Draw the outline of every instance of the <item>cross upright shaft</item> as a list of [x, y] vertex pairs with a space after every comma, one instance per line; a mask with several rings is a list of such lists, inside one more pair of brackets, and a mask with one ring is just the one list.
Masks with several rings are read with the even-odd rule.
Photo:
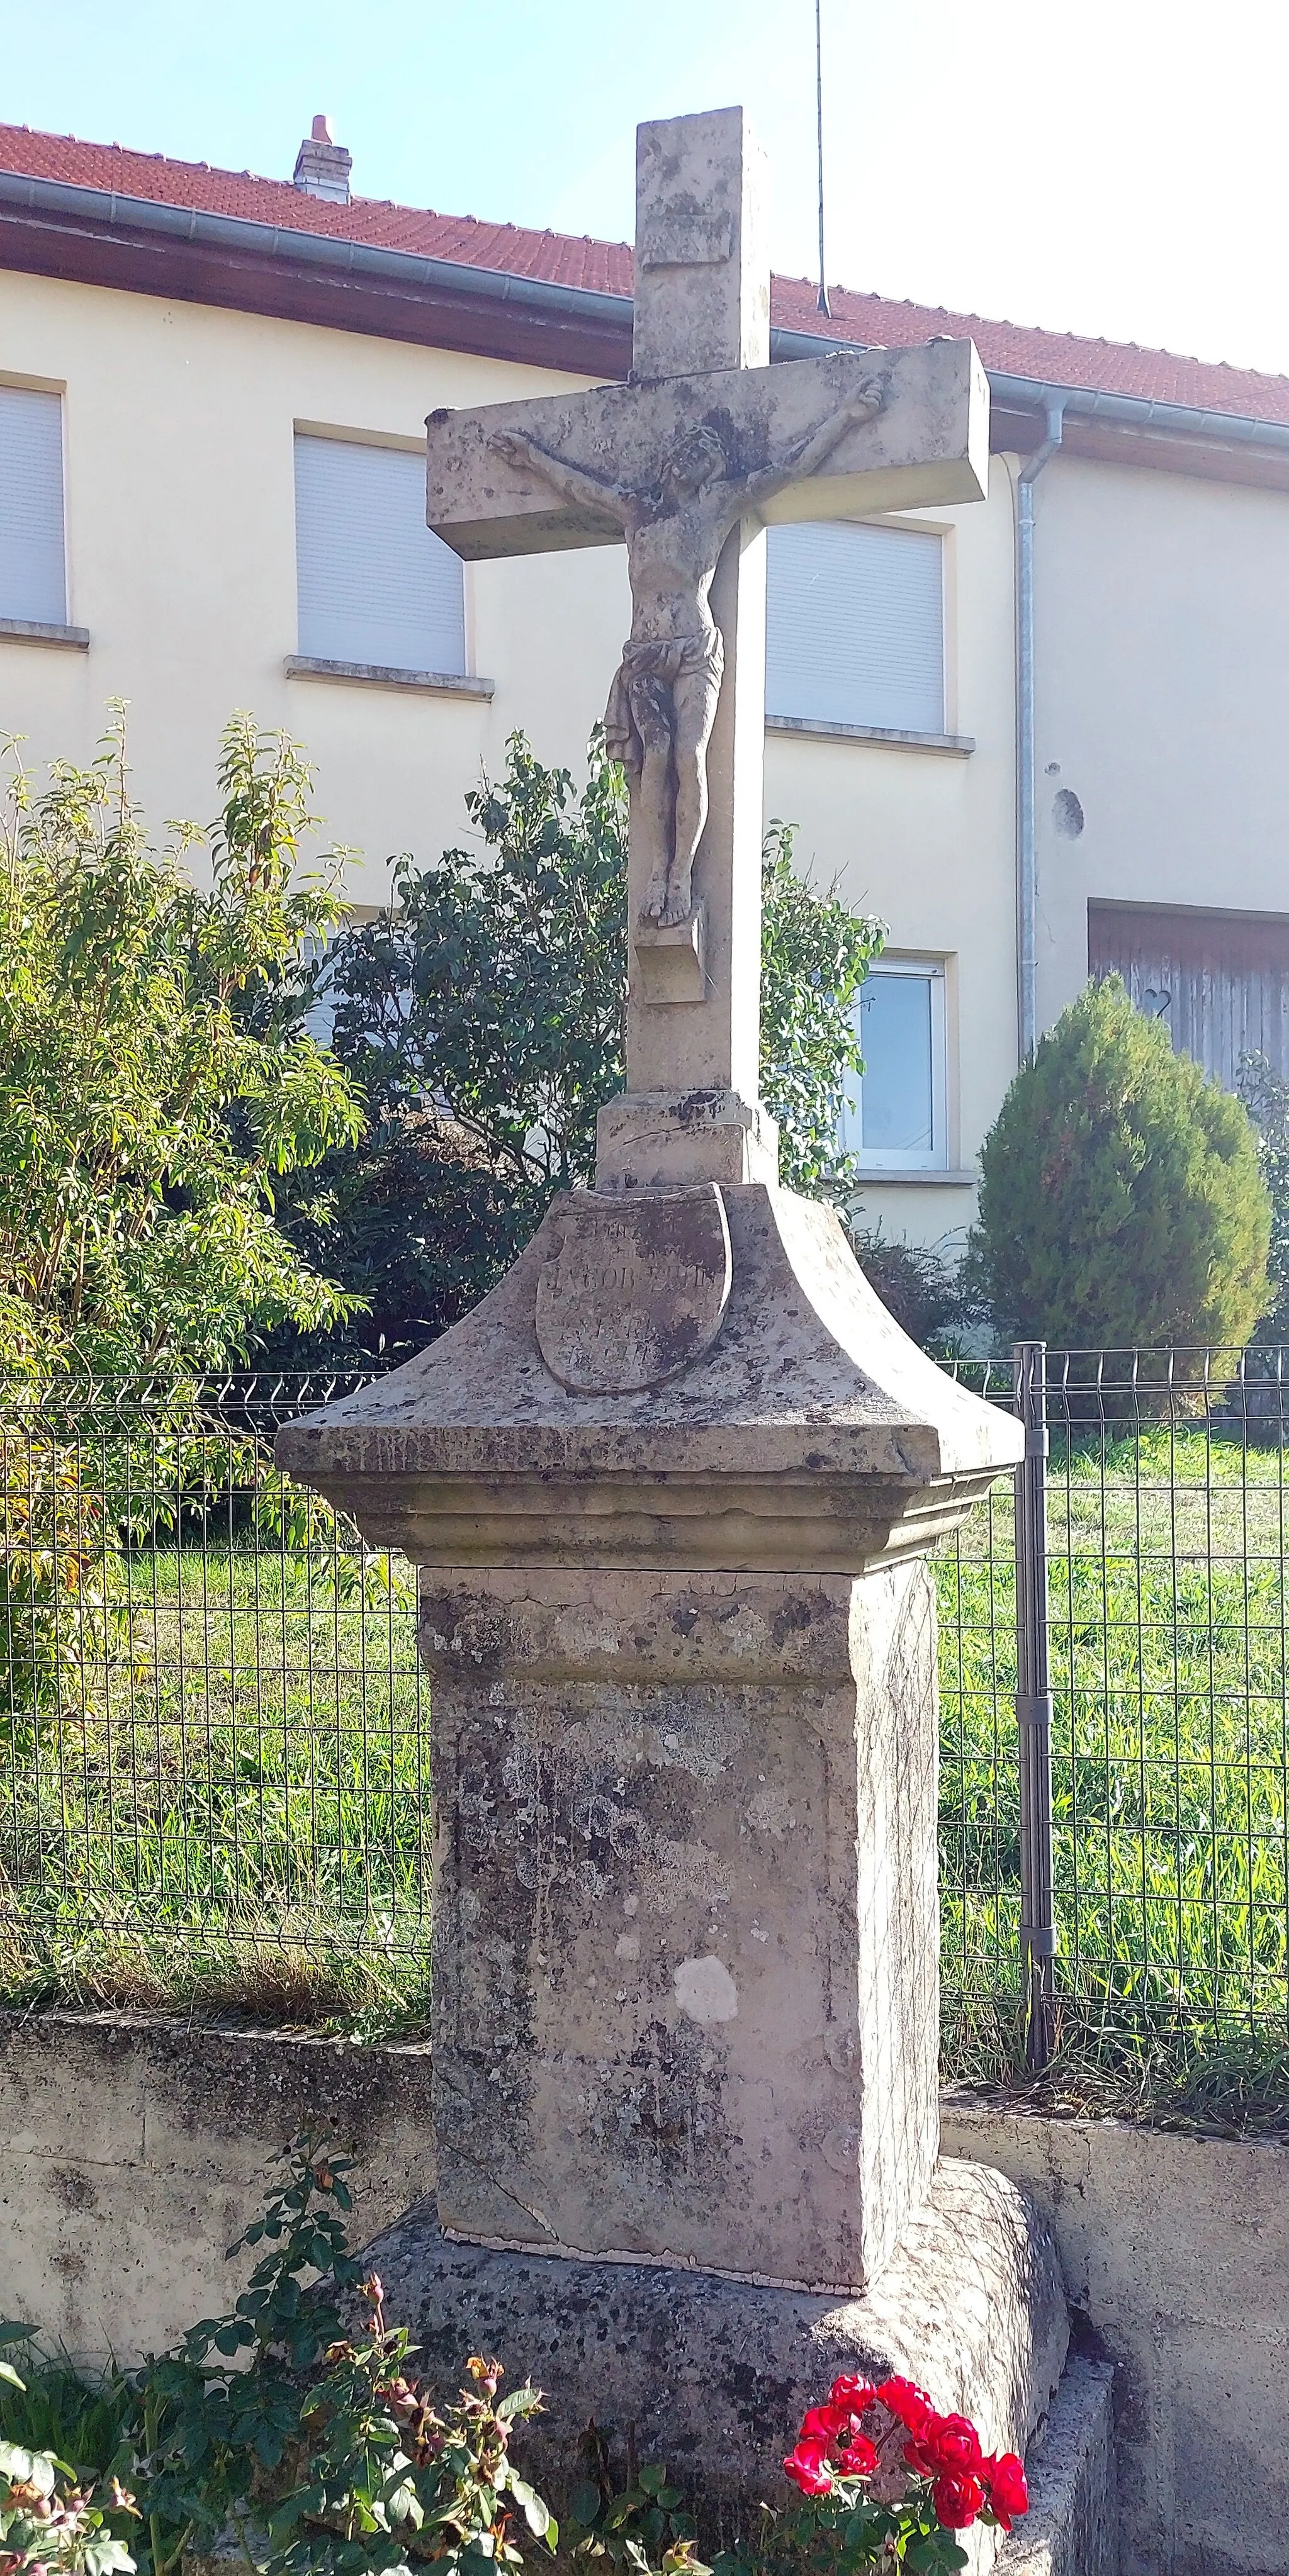
[[[710, 605], [724, 648], [723, 678], [707, 754], [710, 803], [695, 870], [701, 925], [704, 1002], [687, 1008], [651, 998], [650, 951], [633, 942], [627, 1029], [627, 1095], [705, 1089], [731, 1093], [750, 1107], [758, 1101], [765, 638], [765, 539], [759, 520], [741, 520], [727, 537], [712, 585]], [[765, 233], [765, 163], [741, 107], [642, 125], [637, 138], [636, 261], [633, 376], [642, 382], [769, 366], [770, 272]], [[637, 922], [643, 890], [632, 882], [630, 919]]]

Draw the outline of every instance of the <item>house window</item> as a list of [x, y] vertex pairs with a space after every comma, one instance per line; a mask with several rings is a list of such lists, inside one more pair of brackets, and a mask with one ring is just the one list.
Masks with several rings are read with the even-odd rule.
[[869, 970], [857, 1005], [859, 1045], [865, 1068], [862, 1077], [849, 1077], [839, 1139], [844, 1151], [855, 1153], [863, 1166], [897, 1171], [939, 1169], [947, 1166], [945, 980], [944, 963], [884, 957]]
[[1289, 1076], [1289, 917], [1181, 907], [1175, 909], [1090, 901], [1088, 911], [1088, 970], [1093, 977], [1120, 974], [1136, 1007], [1167, 1025], [1175, 1049], [1189, 1055], [1228, 1090], [1237, 1089], [1243, 1056], [1263, 1053], [1280, 1076]]
[[299, 653], [308, 657], [404, 671], [465, 672], [464, 570], [459, 559], [425, 524], [425, 462], [419, 453], [297, 434], [295, 464]]
[[775, 525], [768, 530], [767, 714], [839, 725], [940, 734], [945, 730], [943, 539], [933, 532], [834, 522]]
[[64, 532], [62, 406], [59, 394], [0, 385], [0, 617], [63, 626], [67, 616]]

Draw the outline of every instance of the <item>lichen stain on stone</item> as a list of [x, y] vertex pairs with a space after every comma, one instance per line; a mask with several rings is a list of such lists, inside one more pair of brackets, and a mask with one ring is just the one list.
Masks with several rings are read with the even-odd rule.
[[742, 2141], [727, 2122], [724, 2099], [724, 2069], [719, 2052], [705, 2045], [701, 2029], [654, 2018], [641, 2030], [625, 2062], [581, 2098], [586, 2145], [630, 2176], [634, 2186], [651, 2192], [684, 2186], [689, 2194], [706, 2186], [707, 2196], [718, 2199], [728, 2191]]
[[707, 1906], [730, 1902], [733, 1891], [733, 1871], [705, 1844], [656, 1835], [648, 1859], [639, 1874], [641, 1905], [646, 1913], [670, 1917], [693, 1905], [700, 1895]]
[[678, 1770], [705, 1786], [714, 1786], [726, 1772], [732, 1755], [741, 1751], [749, 1731], [746, 1722], [733, 1729], [722, 1722], [722, 1712], [703, 1706], [682, 1705], [668, 1710], [666, 1721], [647, 1723], [644, 1729], [644, 1760], [652, 1767]]
[[779, 1650], [790, 1635], [808, 1630], [817, 1618], [829, 1617], [831, 1606], [824, 1595], [789, 1594], [772, 1616], [771, 1633], [774, 1648]]
[[768, 1832], [778, 1840], [796, 1823], [791, 1794], [784, 1786], [776, 1784], [759, 1788], [748, 1802], [745, 1813], [748, 1826], [756, 1832]]
[[673, 1971], [673, 1990], [681, 2011], [705, 2029], [735, 2019], [738, 2011], [738, 1997], [734, 1979], [720, 1958], [711, 1953], [681, 1961]]

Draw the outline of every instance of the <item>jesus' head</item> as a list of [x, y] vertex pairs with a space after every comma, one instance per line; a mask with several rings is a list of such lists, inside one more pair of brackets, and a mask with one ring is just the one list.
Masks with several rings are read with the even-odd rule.
[[699, 423], [685, 430], [666, 453], [662, 463], [660, 481], [664, 497], [671, 501], [683, 501], [700, 491], [709, 483], [723, 479], [728, 470], [728, 462], [720, 435], [710, 425]]

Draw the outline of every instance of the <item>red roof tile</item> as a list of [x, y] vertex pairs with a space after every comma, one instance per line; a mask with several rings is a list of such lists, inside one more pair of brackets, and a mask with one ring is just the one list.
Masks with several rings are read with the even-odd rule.
[[[631, 246], [451, 216], [358, 197], [344, 207], [313, 198], [284, 182], [0, 124], [0, 168], [11, 172], [509, 273], [627, 297], [633, 291]], [[775, 325], [878, 345], [910, 345], [939, 333], [973, 337], [990, 370], [1066, 387], [1108, 392], [1289, 425], [1289, 379], [1126, 344], [1082, 338], [837, 288], [830, 290], [831, 320], [818, 315], [812, 281], [775, 277], [771, 313]]]

